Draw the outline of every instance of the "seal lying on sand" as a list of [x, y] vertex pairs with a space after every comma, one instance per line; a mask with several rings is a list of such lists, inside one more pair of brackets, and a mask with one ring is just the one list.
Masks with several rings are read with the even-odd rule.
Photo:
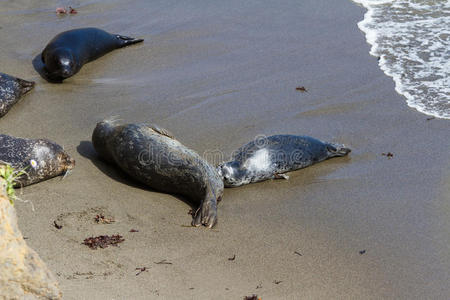
[[17, 178], [16, 183], [16, 187], [29, 185], [61, 175], [72, 169], [76, 162], [64, 151], [62, 147], [46, 139], [30, 139], [18, 138], [6, 135], [0, 134], [0, 164], [10, 164], [17, 172], [24, 171], [24, 174]]
[[165, 130], [154, 125], [140, 124], [114, 125], [112, 121], [107, 120], [98, 123], [93, 133], [92, 140], [95, 149], [104, 160], [117, 165], [130, 176], [158, 191], [173, 194], [180, 194], [198, 206], [194, 215], [193, 226], [203, 225], [212, 228], [217, 221], [217, 202], [221, 200], [224, 186], [221, 178], [215, 169], [195, 152], [183, 145]]
[[143, 39], [137, 39], [115, 34], [111, 34], [103, 30], [95, 28], [81, 28], [62, 32], [52, 39], [42, 52], [41, 57], [46, 72], [46, 76], [52, 80], [61, 81], [76, 74], [81, 68], [85, 64], [102, 56], [107, 53], [119, 48], [138, 43], [143, 41]]
[[218, 165], [218, 172], [223, 178], [225, 187], [234, 187], [255, 182], [278, 178], [283, 178], [288, 179], [288, 176], [283, 173], [307, 167], [313, 164], [327, 159], [333, 157], [347, 155], [351, 150], [343, 145], [334, 144], [320, 141], [311, 137], [290, 135], [276, 135], [268, 137], [258, 138], [238, 149], [234, 154], [231, 161]]
[[2, 73], [0, 73], [0, 117], [3, 117], [11, 108], [15, 104], [19, 101], [22, 96], [31, 90], [34, 86], [35, 82], [28, 81], [18, 78]]

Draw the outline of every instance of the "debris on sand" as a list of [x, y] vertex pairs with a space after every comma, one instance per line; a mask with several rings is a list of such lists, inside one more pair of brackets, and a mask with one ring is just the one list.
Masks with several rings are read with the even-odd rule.
[[116, 221], [112, 218], [108, 218], [106, 217], [102, 214], [98, 214], [94, 219], [95, 222], [99, 224], [101, 223], [102, 224], [110, 224]]
[[296, 251], [294, 251], [294, 254], [301, 256], [303, 255], [299, 252], [297, 251]]
[[56, 9], [56, 13], [59, 14], [67, 14], [67, 10], [63, 7], [59, 7], [57, 8]]
[[102, 236], [92, 237], [86, 238], [83, 243], [85, 245], [92, 249], [96, 250], [99, 246], [101, 248], [105, 248], [110, 245], [117, 246], [117, 244], [123, 242], [124, 240], [122, 236], [120, 235], [114, 235], [110, 236], [106, 235], [100, 235]]
[[395, 155], [393, 153], [389, 152], [387, 153], [382, 153], [382, 156], [385, 156], [389, 159], [393, 157]]
[[153, 262], [156, 264], [163, 264], [172, 265], [172, 263], [167, 261], [168, 260], [164, 259], [158, 262]]
[[134, 229], [131, 229], [129, 232], [135, 233], [140, 231], [135, 229]]
[[281, 283], [282, 283], [282, 281], [274, 280], [273, 283], [277, 285]]
[[295, 89], [298, 91], [303, 92], [307, 92], [307, 90], [304, 86], [300, 86]]
[[247, 300], [261, 300], [261, 298], [257, 298], [259, 297], [255, 294], [254, 294], [250, 296], [244, 296], [244, 298], [242, 299]]
[[146, 267], [142, 267], [140, 268], [136, 268], [137, 271], [140, 271], [135, 275], [137, 276], [141, 274], [142, 272], [147, 271], [148, 271], [148, 268]]
[[64, 7], [57, 7], [55, 11], [57, 12], [55, 13], [59, 15], [68, 14], [76, 14], [78, 13], [77, 10], [69, 6], [69, 8], [67, 9]]
[[363, 250], [359, 251], [359, 254], [362, 255], [366, 253], [366, 250]]
[[63, 226], [59, 224], [55, 221], [54, 222], [54, 227], [58, 229], [62, 229]]
[[234, 261], [236, 259], [236, 255], [233, 255], [233, 257], [227, 259], [230, 261]]

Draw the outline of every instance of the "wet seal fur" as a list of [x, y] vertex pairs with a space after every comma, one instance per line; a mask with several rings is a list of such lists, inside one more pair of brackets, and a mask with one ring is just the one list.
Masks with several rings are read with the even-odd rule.
[[157, 191], [184, 196], [197, 207], [193, 217], [192, 226], [198, 226], [203, 225], [210, 228], [214, 226], [217, 221], [217, 202], [221, 200], [224, 188], [222, 179], [214, 168], [194, 151], [184, 146], [165, 130], [154, 125], [142, 123], [138, 124], [115, 125], [112, 120], [106, 120], [97, 124], [92, 137], [93, 146], [102, 159], [117, 166], [133, 178]]
[[15, 186], [25, 186], [49, 179], [66, 173], [74, 167], [75, 161], [65, 152], [61, 146], [51, 141], [44, 139], [29, 139], [21, 138], [0, 134], [0, 164], [6, 164], [10, 165], [17, 171], [23, 170], [25, 173], [18, 178]]
[[35, 83], [31, 81], [28, 81], [8, 75], [9, 74], [0, 73], [0, 118], [7, 114], [14, 104], [15, 104], [20, 100], [22, 96], [34, 88]]
[[55, 82], [61, 82], [65, 79], [70, 77], [77, 73], [83, 65], [100, 57], [116, 49], [128, 46], [137, 43], [142, 42], [143, 40], [115, 34], [111, 34], [103, 30], [96, 28], [81, 28], [63, 32], [54, 37], [48, 44], [42, 52], [41, 57], [44, 67], [44, 71], [45, 77]]
[[268, 137], [262, 136], [236, 150], [230, 161], [223, 163], [218, 166], [218, 172], [223, 178], [225, 187], [234, 187], [270, 179], [287, 178], [289, 177], [283, 173], [300, 169], [333, 157], [344, 156], [352, 151], [343, 145], [324, 142], [311, 137], [290, 135], [276, 135]]

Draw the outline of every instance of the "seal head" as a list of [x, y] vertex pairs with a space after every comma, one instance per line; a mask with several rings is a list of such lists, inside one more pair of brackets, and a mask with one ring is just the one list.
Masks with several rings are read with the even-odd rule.
[[71, 50], [67, 48], [59, 47], [61, 48], [52, 49], [45, 52], [45, 57], [42, 58], [45, 63], [45, 69], [47, 72], [47, 76], [51, 79], [57, 80], [60, 79], [65, 79], [70, 77], [77, 73], [81, 69], [81, 65], [77, 62], [80, 60], [76, 58]]

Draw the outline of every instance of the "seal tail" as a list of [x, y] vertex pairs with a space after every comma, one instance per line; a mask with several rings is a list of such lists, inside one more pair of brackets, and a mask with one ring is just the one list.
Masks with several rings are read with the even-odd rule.
[[345, 156], [351, 152], [351, 149], [346, 147], [345, 145], [336, 144], [332, 144], [331, 143], [327, 144], [327, 149], [329, 153], [329, 157], [333, 157], [338, 156], [338, 157], [343, 156]]
[[141, 39], [124, 36], [120, 35], [116, 35], [116, 36], [119, 41], [119, 46], [120, 48], [128, 46], [134, 44], [139, 43], [144, 41], [144, 39]]
[[23, 95], [25, 94], [34, 88], [35, 82], [31, 81], [27, 81], [19, 78], [16, 78], [17, 82], [18, 82], [22, 89], [21, 90], [21, 95]]

